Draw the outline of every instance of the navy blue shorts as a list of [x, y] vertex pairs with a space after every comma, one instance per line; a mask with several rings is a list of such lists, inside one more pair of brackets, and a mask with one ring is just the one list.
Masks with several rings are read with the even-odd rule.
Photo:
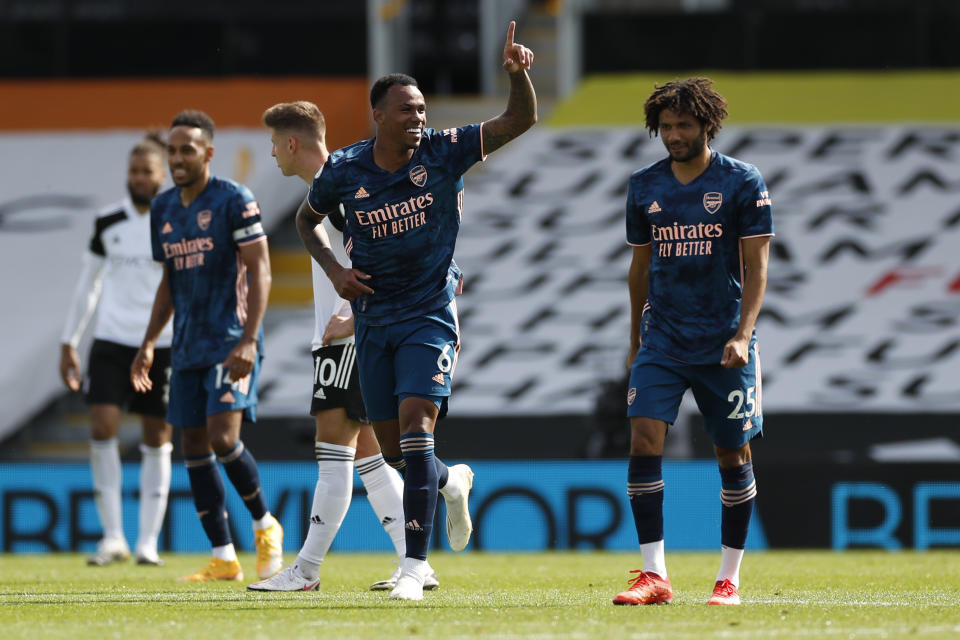
[[686, 364], [670, 358], [654, 350], [641, 347], [632, 365], [627, 393], [628, 417], [648, 417], [672, 424], [676, 421], [682, 397], [687, 389], [692, 389], [698, 407], [704, 418], [704, 426], [716, 446], [729, 449], [738, 449], [755, 437], [762, 436], [762, 402], [760, 366], [755, 337], [751, 342], [748, 363], [742, 368], [724, 368], [718, 364], [698, 365]]
[[170, 380], [170, 389], [167, 421], [175, 427], [186, 428], [207, 426], [207, 416], [228, 411], [243, 410], [245, 419], [256, 422], [257, 385], [262, 358], [258, 356], [250, 374], [238, 381], [232, 381], [220, 363], [207, 368], [173, 370]]
[[406, 397], [422, 397], [430, 400], [439, 408], [441, 418], [445, 413], [460, 345], [456, 303], [452, 300], [447, 306], [425, 315], [392, 324], [372, 326], [365, 324], [359, 316], [355, 318], [355, 328], [357, 359], [361, 390], [368, 417], [372, 422], [398, 418], [399, 403]]

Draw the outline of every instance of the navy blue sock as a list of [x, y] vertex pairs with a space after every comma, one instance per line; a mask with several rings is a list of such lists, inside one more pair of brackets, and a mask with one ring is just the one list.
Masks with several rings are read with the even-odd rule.
[[634, 518], [639, 543], [643, 544], [663, 540], [663, 508], [664, 486], [662, 475], [662, 456], [631, 456], [629, 461], [627, 490]]
[[757, 493], [755, 480], [751, 461], [743, 465], [728, 469], [720, 468], [721, 482], [722, 489], [720, 494], [722, 506], [721, 531], [721, 541], [724, 546], [737, 549], [744, 549], [750, 521]]
[[406, 472], [404, 481], [403, 502], [405, 522], [406, 557], [422, 560], [426, 560], [434, 521], [438, 491], [437, 467], [435, 461], [433, 435], [428, 433], [413, 433], [400, 436], [400, 444], [406, 464]]
[[185, 458], [186, 466], [196, 509], [206, 535], [214, 547], [231, 544], [232, 540], [227, 523], [225, 507], [225, 491], [223, 482], [216, 464], [215, 457], [212, 453], [206, 456]]
[[253, 519], [261, 519], [268, 511], [261, 487], [258, 470], [255, 459], [245, 447], [242, 441], [238, 441], [234, 448], [227, 454], [218, 458], [234, 487], [243, 500]]
[[402, 455], [396, 458], [385, 455], [383, 455], [385, 462], [390, 466], [398, 471], [402, 475], [400, 476], [405, 476], [406, 468], [406, 464], [405, 460]]
[[448, 468], [446, 464], [434, 456], [434, 460], [438, 481], [438, 488], [441, 489], [447, 484], [448, 478]]

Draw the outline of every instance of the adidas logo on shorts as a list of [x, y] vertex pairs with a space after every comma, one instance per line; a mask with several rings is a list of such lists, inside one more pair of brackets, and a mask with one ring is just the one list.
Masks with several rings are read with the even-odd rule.
[[441, 385], [445, 385], [445, 378], [443, 373], [438, 373], [432, 377], [432, 380], [436, 382], [437, 384]]
[[314, 393], [313, 397], [316, 399], [326, 399], [326, 396], [324, 391], [321, 387]]

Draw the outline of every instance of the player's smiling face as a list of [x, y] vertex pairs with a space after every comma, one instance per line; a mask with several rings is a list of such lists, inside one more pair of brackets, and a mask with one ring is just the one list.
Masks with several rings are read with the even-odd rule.
[[201, 129], [183, 125], [172, 128], [168, 140], [168, 163], [173, 182], [180, 187], [188, 187], [206, 179], [208, 163], [212, 157], [214, 148]]
[[687, 162], [703, 153], [707, 143], [705, 129], [695, 117], [688, 113], [679, 113], [669, 109], [663, 109], [659, 116], [659, 134], [673, 162]]
[[378, 127], [377, 136], [382, 140], [405, 149], [415, 149], [419, 146], [426, 121], [426, 110], [424, 97], [418, 88], [413, 86], [395, 84], [390, 87], [383, 99], [380, 108], [374, 110], [374, 117]]

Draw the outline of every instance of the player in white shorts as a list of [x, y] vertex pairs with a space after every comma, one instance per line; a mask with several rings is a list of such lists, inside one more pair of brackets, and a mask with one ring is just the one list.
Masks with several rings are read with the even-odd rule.
[[[319, 585], [319, 568], [345, 517], [353, 492], [353, 466], [357, 469], [375, 513], [392, 541], [399, 560], [404, 558], [406, 548], [402, 498], [403, 484], [400, 475], [387, 465], [366, 415], [355, 360], [352, 310], [349, 303], [338, 296], [332, 284], [315, 262], [311, 260], [315, 311], [315, 331], [312, 344], [314, 364], [311, 412], [316, 422], [315, 452], [318, 465], [318, 477], [307, 536], [294, 564], [269, 579], [251, 584], [247, 589], [267, 591], [296, 591], [317, 589]], [[284, 175], [298, 175], [309, 185], [327, 159], [324, 116], [313, 103], [301, 101], [274, 105], [263, 114], [263, 123], [270, 129], [274, 156]], [[329, 220], [324, 224], [344, 263], [349, 262], [343, 251], [342, 216], [337, 220]], [[399, 565], [391, 578], [373, 583], [370, 590], [391, 590], [396, 584], [400, 569]], [[432, 569], [424, 587], [431, 590], [440, 584]]]
[[117, 436], [124, 409], [142, 415], [139, 528], [135, 552], [138, 564], [162, 565], [156, 548], [167, 505], [171, 470], [171, 427], [165, 420], [170, 370], [171, 329], [166, 330], [160, 340], [156, 358], [150, 373], [155, 385], [148, 395], [135, 394], [128, 373], [150, 316], [154, 293], [162, 276], [160, 266], [153, 261], [150, 240], [150, 203], [165, 179], [164, 142], [157, 136], [147, 136], [130, 151], [127, 180], [128, 198], [102, 210], [97, 218], [65, 324], [61, 342], [60, 376], [71, 391], [80, 391], [82, 366], [76, 348], [95, 310], [98, 314], [82, 388], [91, 413], [91, 466], [96, 507], [104, 533], [95, 554], [88, 559], [88, 564], [102, 566], [131, 556], [122, 525], [122, 497], [121, 464]]

